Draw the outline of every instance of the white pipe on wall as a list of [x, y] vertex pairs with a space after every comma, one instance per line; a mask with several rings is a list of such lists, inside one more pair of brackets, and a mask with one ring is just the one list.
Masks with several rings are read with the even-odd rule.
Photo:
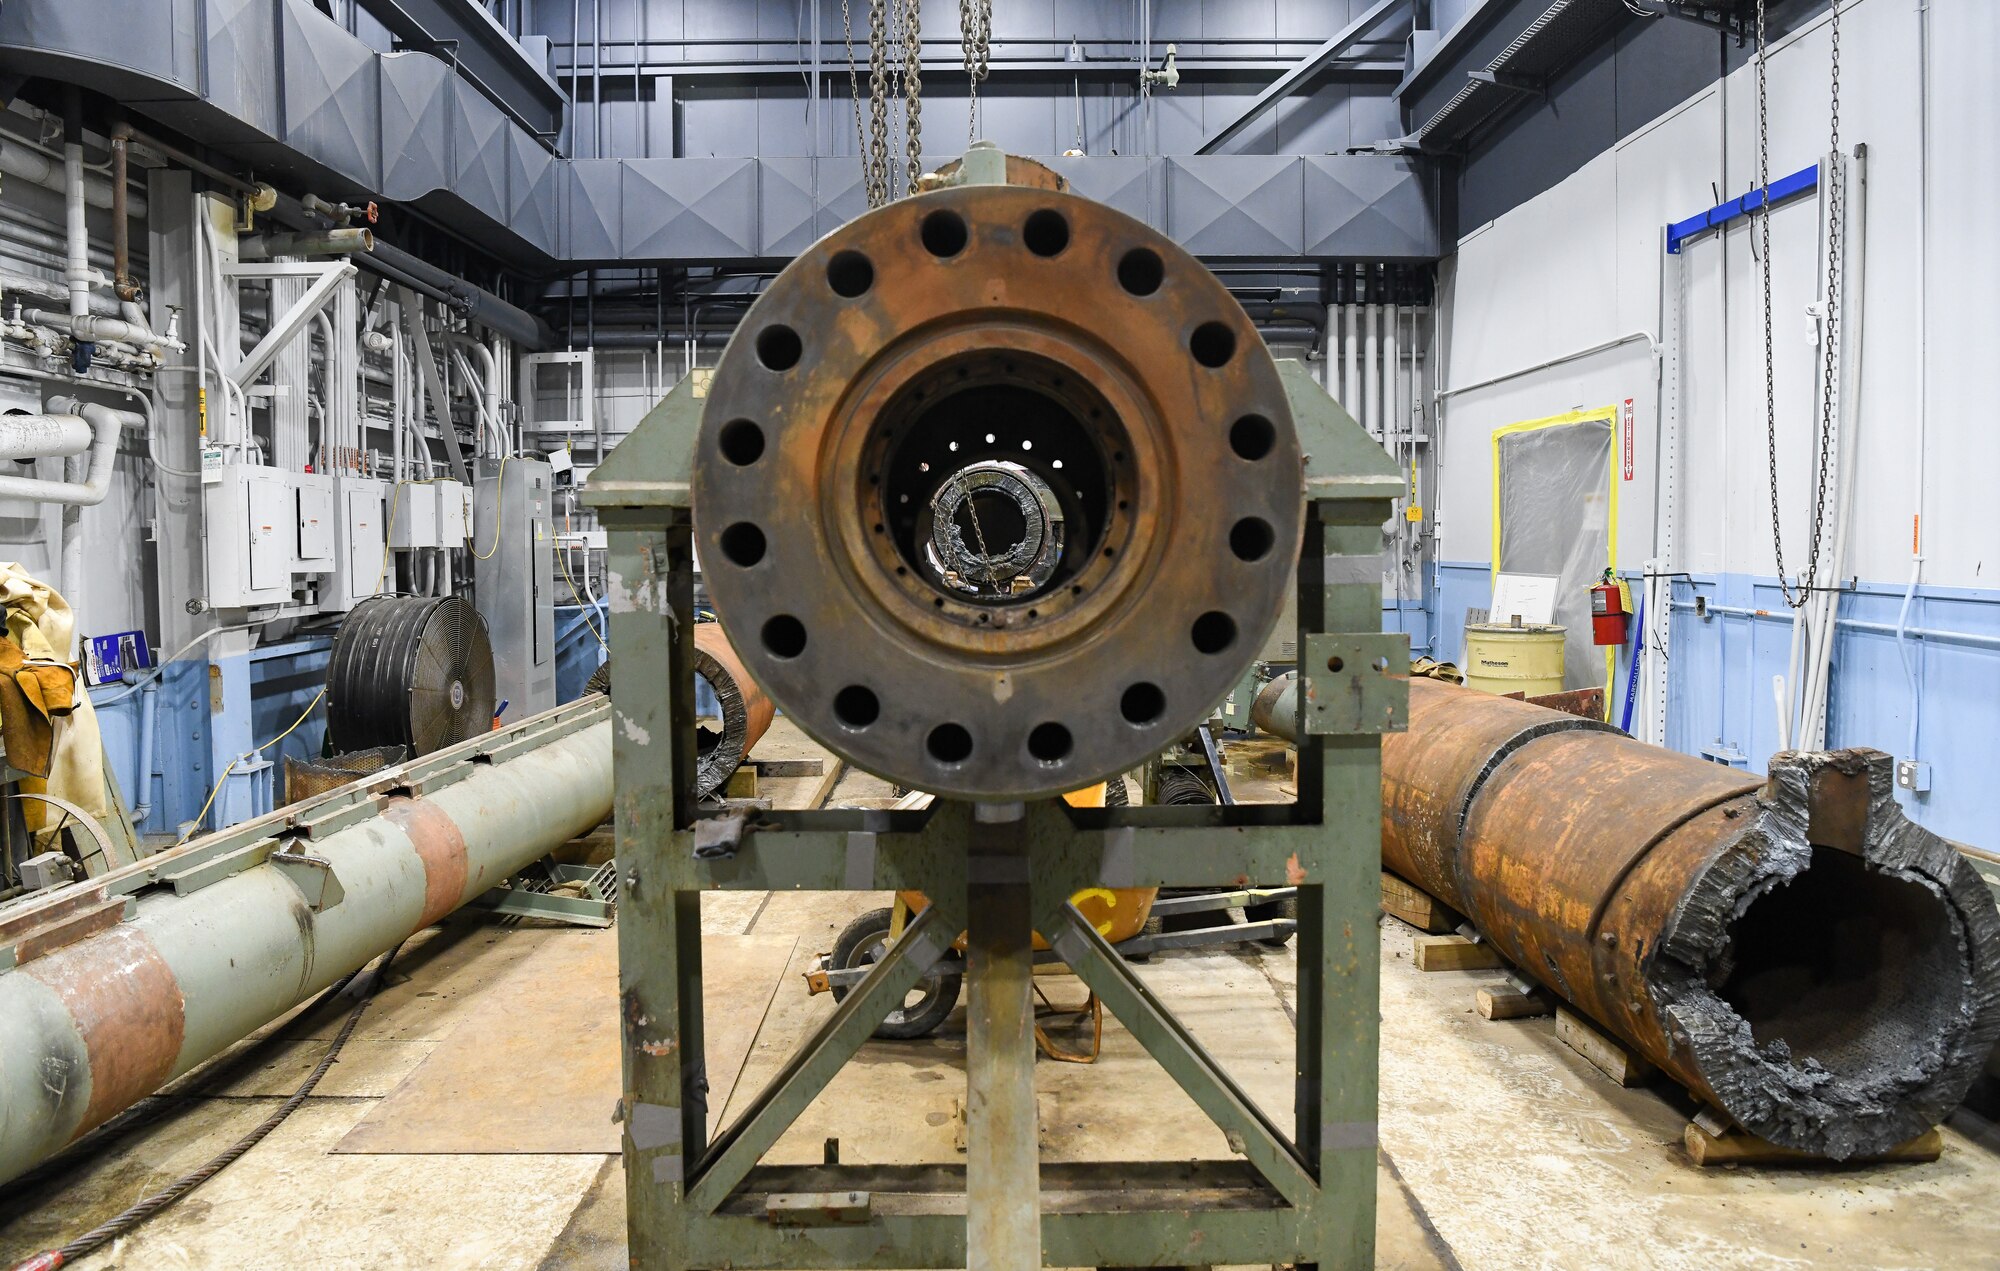
[[94, 275], [90, 266], [85, 197], [86, 192], [81, 141], [67, 142], [64, 149], [67, 259], [65, 277], [69, 292], [69, 313], [73, 322], [80, 324], [90, 319], [89, 296]]
[[80, 403], [68, 398], [54, 398], [49, 402], [50, 414], [77, 416], [91, 429], [93, 436], [87, 471], [69, 480], [58, 482], [0, 474], [0, 498], [21, 498], [36, 502], [91, 506], [102, 503], [107, 494], [121, 429], [128, 423], [144, 427], [145, 417], [93, 403]]
[[1382, 409], [1383, 419], [1382, 436], [1394, 445], [1401, 433], [1399, 330], [1401, 319], [1401, 308], [1393, 304], [1385, 308], [1387, 317], [1382, 356]]
[[1343, 388], [1340, 399], [1341, 406], [1358, 420], [1361, 414], [1359, 359], [1360, 355], [1360, 311], [1357, 305], [1349, 304], [1341, 307], [1342, 319], [1344, 367], [1343, 374]]
[[1366, 430], [1371, 436], [1379, 438], [1382, 432], [1380, 402], [1380, 305], [1370, 303], [1364, 309], [1361, 395], [1364, 409], [1363, 423]]
[[44, 414], [36, 415], [0, 416], [0, 460], [24, 460], [79, 455], [89, 449], [93, 438], [90, 426], [75, 414]]
[[[16, 177], [58, 193], [66, 192], [67, 155], [61, 167], [52, 159], [12, 138], [0, 139], [0, 175]], [[108, 211], [113, 205], [111, 186], [106, 178], [86, 175], [84, 186], [85, 201], [90, 206]], [[148, 209], [145, 194], [128, 190], [126, 209], [129, 217], [143, 220]]]

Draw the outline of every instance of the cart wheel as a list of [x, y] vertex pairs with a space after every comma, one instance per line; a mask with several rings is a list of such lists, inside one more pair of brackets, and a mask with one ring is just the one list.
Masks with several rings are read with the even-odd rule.
[[[935, 983], [920, 982], [906, 997], [903, 1005], [891, 1011], [873, 1033], [876, 1038], [902, 1040], [921, 1038], [935, 1031], [955, 1008], [961, 992], [962, 978], [959, 974], [939, 974]], [[852, 921], [837, 937], [830, 962], [836, 971], [866, 967], [878, 961], [888, 947], [893, 912], [886, 907], [866, 912]], [[845, 997], [846, 989], [836, 986], [831, 990], [836, 1002]]]
[[[1298, 914], [1297, 896], [1293, 895], [1269, 903], [1245, 907], [1245, 920], [1252, 923], [1280, 919], [1288, 919], [1296, 922]], [[1282, 948], [1290, 942], [1292, 935], [1288, 935], [1263, 938], [1257, 942], [1275, 948]]]

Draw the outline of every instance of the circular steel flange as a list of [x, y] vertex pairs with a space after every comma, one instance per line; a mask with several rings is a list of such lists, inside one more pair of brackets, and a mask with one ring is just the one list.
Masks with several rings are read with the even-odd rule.
[[[809, 734], [860, 767], [915, 789], [984, 800], [1045, 797], [1135, 766], [1191, 728], [1231, 689], [1270, 631], [1293, 580], [1304, 512], [1301, 456], [1278, 370], [1245, 313], [1210, 272], [1158, 232], [1105, 206], [1049, 190], [980, 185], [905, 198], [838, 229], [792, 262], [749, 311], [711, 380], [693, 471], [696, 541], [713, 607], [755, 681]], [[939, 582], [912, 549], [917, 514], [959, 470], [1000, 458], [1032, 470], [1062, 501], [1066, 537], [1060, 563], [1044, 584], [1006, 597], [970, 597]]]

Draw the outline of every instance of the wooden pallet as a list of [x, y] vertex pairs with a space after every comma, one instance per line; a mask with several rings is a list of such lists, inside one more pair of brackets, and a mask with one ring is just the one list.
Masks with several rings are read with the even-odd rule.
[[1381, 907], [1384, 912], [1428, 934], [1441, 934], [1455, 931], [1463, 920], [1456, 912], [1391, 872], [1383, 871], [1381, 875]]

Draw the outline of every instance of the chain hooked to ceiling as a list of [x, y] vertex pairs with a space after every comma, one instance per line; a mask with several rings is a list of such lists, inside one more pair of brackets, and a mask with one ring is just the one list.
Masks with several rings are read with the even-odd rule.
[[1795, 589], [1785, 568], [1779, 488], [1770, 232], [1766, 0], [1758, 0], [1756, 7], [1756, 75], [1758, 146], [1757, 189], [1768, 192], [1759, 216], [1758, 255], [1762, 293], [1768, 481], [1776, 569], [1783, 599], [1794, 610], [1805, 606], [1818, 583], [1835, 445], [1836, 393], [1842, 315], [1841, 291], [1844, 248], [1845, 180], [1840, 162], [1840, 2], [1829, 0], [1831, 44], [1830, 148], [1825, 180], [1827, 192], [1827, 230], [1824, 317], [1819, 356], [1819, 427], [1815, 489], [1806, 566]]

